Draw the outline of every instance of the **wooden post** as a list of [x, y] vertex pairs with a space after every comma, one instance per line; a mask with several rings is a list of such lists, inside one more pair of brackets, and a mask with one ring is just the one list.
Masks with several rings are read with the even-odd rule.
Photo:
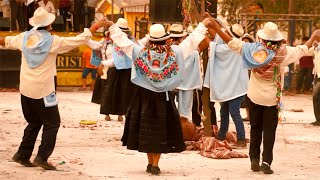
[[114, 21], [114, 0], [112, 0], [111, 3], [111, 21], [115, 22]]
[[[208, 88], [203, 87], [202, 102], [203, 100], [203, 112], [205, 117], [206, 118], [202, 119], [204, 127], [204, 135], [207, 136], [211, 137], [212, 136], [212, 132], [211, 115], [211, 109], [209, 108], [210, 98], [210, 89]], [[204, 50], [202, 55], [203, 63], [204, 75], [205, 73], [207, 68], [208, 60], [208, 49], [207, 49], [205, 50]], [[204, 14], [205, 12], [205, 0], [201, 0], [201, 14]]]

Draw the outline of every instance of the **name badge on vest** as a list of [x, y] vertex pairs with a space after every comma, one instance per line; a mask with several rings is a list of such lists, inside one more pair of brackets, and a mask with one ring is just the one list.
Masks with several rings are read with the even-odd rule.
[[58, 100], [55, 92], [52, 92], [52, 93], [45, 97], [44, 96], [44, 101], [45, 107], [52, 107], [57, 105], [58, 104]]

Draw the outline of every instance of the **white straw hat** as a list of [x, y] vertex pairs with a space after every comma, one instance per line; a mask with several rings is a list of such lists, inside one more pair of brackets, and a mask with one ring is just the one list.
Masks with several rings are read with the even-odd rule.
[[263, 29], [259, 30], [258, 30], [257, 34], [259, 37], [260, 38], [264, 40], [275, 41], [279, 41], [283, 40], [283, 36], [281, 32], [278, 30], [278, 26], [274, 23], [272, 22], [268, 22], [264, 25]]
[[189, 35], [183, 30], [183, 26], [179, 24], [172, 24], [170, 27], [170, 37], [176, 37], [180, 38], [178, 37], [183, 37]]
[[119, 18], [116, 23], [117, 26], [123, 31], [130, 31], [129, 27], [128, 26], [128, 21], [127, 20], [123, 18]]
[[36, 29], [40, 27], [44, 27], [48, 26], [53, 23], [55, 19], [55, 15], [46, 11], [43, 7], [40, 7], [36, 9], [33, 16], [29, 19], [29, 23], [32, 27], [33, 25], [33, 29]]
[[244, 30], [240, 24], [233, 24], [232, 26], [228, 26], [227, 29], [230, 34], [234, 37], [237, 38], [241, 38], [244, 34]]
[[150, 28], [149, 33], [150, 34], [146, 36], [148, 36], [150, 41], [163, 41], [168, 39], [169, 37], [170, 39], [170, 34], [165, 32], [165, 30], [163, 26], [164, 25], [158, 24], [153, 24]]
[[246, 33], [246, 35], [245, 33], [242, 37], [242, 39], [246, 38], [250, 40], [252, 41], [250, 42], [255, 42], [254, 36], [253, 38], [251, 35], [250, 35]]

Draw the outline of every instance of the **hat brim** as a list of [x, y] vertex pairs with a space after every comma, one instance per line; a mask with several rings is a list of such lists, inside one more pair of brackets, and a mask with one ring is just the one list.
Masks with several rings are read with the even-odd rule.
[[45, 21], [40, 23], [41, 24], [38, 24], [34, 21], [34, 17], [31, 17], [29, 20], [29, 24], [35, 28], [36, 29], [39, 27], [44, 27], [48, 26], [54, 22], [55, 18], [56, 18], [54, 14], [50, 13], [47, 14], [49, 14]]
[[[241, 38], [241, 36], [237, 34], [237, 33], [233, 31], [233, 32], [232, 34], [231, 27], [232, 26], [227, 26], [226, 29], [230, 35], [231, 35], [235, 38]], [[236, 35], [239, 37], [234, 36]]]
[[248, 35], [245, 35], [241, 38], [244, 39], [246, 38], [249, 39], [253, 42], [255, 42], [255, 40], [252, 36]]
[[154, 42], [162, 41], [166, 40], [170, 38], [170, 34], [168, 33], [162, 37], [158, 38], [151, 37], [149, 34], [145, 36], [147, 36], [149, 40], [150, 41], [156, 41]]
[[281, 32], [279, 31], [277, 31], [277, 34], [273, 37], [267, 36], [262, 29], [260, 30], [258, 30], [257, 34], [259, 38], [264, 39], [262, 40], [275, 41], [279, 41], [283, 40], [283, 36]]
[[126, 32], [130, 31], [130, 28], [126, 28], [118, 27], [122, 30], [120, 31]]
[[188, 35], [188, 33], [184, 31], [182, 34], [175, 34], [171, 33], [170, 36], [170, 37], [177, 38], [184, 37]]

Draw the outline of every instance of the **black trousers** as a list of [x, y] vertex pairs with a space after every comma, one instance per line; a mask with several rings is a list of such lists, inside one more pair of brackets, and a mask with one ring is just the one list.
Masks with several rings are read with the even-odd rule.
[[[198, 112], [198, 107], [199, 105], [199, 110], [201, 113], [203, 108], [202, 101], [202, 91], [200, 90], [194, 90], [193, 98], [192, 115], [192, 121], [196, 126], [200, 126], [201, 122], [201, 117]], [[214, 102], [210, 102], [209, 105], [210, 110], [211, 108], [211, 125], [217, 125], [216, 115], [215, 106], [214, 108], [215, 103]], [[199, 98], [199, 104], [198, 106], [197, 94], [198, 92]]]
[[[312, 70], [314, 69], [310, 68], [301, 68], [300, 73], [299, 71], [299, 76], [296, 89], [298, 91], [304, 90], [305, 91], [311, 90], [310, 89], [312, 85]], [[302, 88], [303, 86], [303, 90]]]
[[313, 104], [314, 112], [316, 120], [316, 121], [320, 122], [320, 78], [316, 78], [318, 79], [315, 79], [315, 84], [313, 90]]
[[263, 146], [262, 161], [267, 163], [271, 165], [273, 158], [273, 149], [275, 140], [276, 130], [278, 123], [278, 110], [276, 106], [270, 106], [272, 107], [258, 105], [254, 103], [248, 98], [249, 102], [249, 112], [251, 129], [250, 134], [250, 147], [249, 151], [250, 159], [256, 159], [260, 160], [260, 147], [263, 138]]
[[45, 107], [43, 99], [34, 99], [21, 95], [21, 101], [23, 113], [26, 120], [28, 124], [24, 131], [24, 135], [18, 151], [19, 154], [28, 159], [31, 157], [37, 137], [40, 130], [43, 125], [43, 128], [41, 144], [39, 148], [37, 156], [40, 156], [43, 160], [47, 160], [52, 153], [54, 149], [56, 141], [57, 134], [60, 124], [60, 117], [58, 109], [58, 106], [49, 107]]

